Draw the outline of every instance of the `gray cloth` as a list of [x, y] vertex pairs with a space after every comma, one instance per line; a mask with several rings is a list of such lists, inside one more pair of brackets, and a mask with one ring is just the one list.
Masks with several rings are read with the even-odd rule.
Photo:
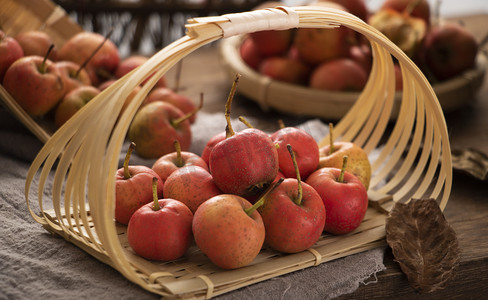
[[[106, 265], [60, 237], [50, 234], [32, 219], [27, 209], [24, 196], [25, 177], [30, 164], [43, 145], [34, 137], [17, 121], [4, 110], [0, 108], [0, 165], [2, 170], [0, 183], [0, 299], [37, 299], [44, 297], [63, 299], [154, 299], [159, 297], [130, 282], [114, 269]], [[330, 299], [356, 290], [359, 285], [375, 282], [375, 274], [385, 269], [383, 262], [384, 248], [379, 248], [268, 280], [215, 298], [222, 299]], [[204, 143], [209, 137], [223, 129], [222, 124], [214, 121], [217, 116], [201, 113], [194, 127], [194, 143], [191, 150], [200, 153]], [[316, 137], [321, 137], [326, 128], [321, 122], [314, 120], [302, 126]], [[133, 163], [150, 163], [150, 160], [139, 160], [135, 157]], [[38, 211], [37, 202], [32, 201], [33, 208]], [[45, 197], [49, 197], [48, 190]]]

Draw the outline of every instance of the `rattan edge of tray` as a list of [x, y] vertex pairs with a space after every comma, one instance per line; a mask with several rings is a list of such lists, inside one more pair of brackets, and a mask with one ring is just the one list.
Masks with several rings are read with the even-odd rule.
[[[224, 270], [214, 266], [210, 272], [202, 272], [195, 268], [198, 272], [194, 274], [190, 273], [180, 277], [167, 270], [166, 266], [170, 265], [174, 268], [183, 260], [192, 261], [191, 255], [202, 257], [202, 253], [194, 254], [199, 251], [194, 244], [189, 252], [189, 257], [172, 262], [154, 262], [143, 259], [135, 254], [127, 243], [125, 235], [126, 231], [126, 226], [115, 223], [119, 231], [119, 239], [124, 248], [124, 254], [134, 269], [153, 291], [158, 291], [160, 295], [170, 298], [193, 298], [202, 299], [207, 297], [210, 290], [212, 296], [220, 295], [239, 288], [310, 267], [386, 245], [384, 225], [388, 211], [394, 203], [392, 197], [369, 191], [370, 206], [368, 210], [368, 216], [363, 222], [362, 227], [367, 222], [367, 230], [360, 226], [356, 231], [344, 236], [330, 236], [323, 235], [321, 239], [314, 247], [298, 253], [290, 254], [283, 254], [263, 246], [261, 257], [256, 258], [255, 262], [245, 267], [232, 270]], [[91, 241], [87, 242], [89, 237], [76, 227], [69, 230], [59, 230], [47, 225], [42, 225], [50, 234], [58, 235], [103, 263], [116, 268], [108, 254], [101, 251]], [[44, 216], [59, 225], [54, 208], [43, 211]], [[358, 236], [365, 237], [366, 233], [366, 240], [358, 244], [356, 240]], [[229, 274], [238, 274], [233, 280], [229, 281]], [[334, 248], [334, 242], [340, 242], [340, 246]], [[211, 265], [210, 260], [204, 263]], [[344, 241], [349, 238], [349, 243]], [[62, 218], [67, 219], [64, 214]]]

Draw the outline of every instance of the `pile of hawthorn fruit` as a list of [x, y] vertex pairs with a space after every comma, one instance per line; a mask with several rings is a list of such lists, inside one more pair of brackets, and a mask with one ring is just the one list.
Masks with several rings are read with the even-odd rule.
[[[372, 65], [372, 52], [370, 43], [365, 37], [346, 27], [342, 26], [334, 29], [316, 28], [304, 28], [285, 30], [271, 30], [255, 32], [246, 36], [239, 48], [240, 57], [247, 65], [261, 74], [280, 81], [321, 90], [334, 91], [362, 91], [367, 81]], [[309, 5], [331, 7], [349, 12], [380, 31], [412, 59], [432, 84], [445, 81], [459, 75], [475, 66], [479, 45], [474, 36], [460, 24], [443, 20], [437, 20], [427, 0], [385, 0], [379, 9], [373, 13], [369, 11], [364, 0], [317, 0]], [[395, 60], [396, 89], [400, 91], [403, 87], [401, 69]], [[275, 6], [277, 2], [269, 2], [261, 6]]]
[[[135, 116], [127, 134], [131, 143], [123, 165], [116, 173], [115, 208], [115, 221], [127, 226], [128, 241], [135, 253], [147, 259], [168, 261], [183, 257], [193, 242], [216, 265], [225, 269], [240, 268], [252, 262], [264, 245], [282, 253], [296, 253], [312, 247], [324, 233], [342, 235], [357, 229], [364, 218], [368, 204], [367, 192], [371, 175], [371, 166], [365, 151], [351, 142], [334, 142], [332, 125], [330, 145], [320, 148], [312, 136], [299, 128], [283, 126], [271, 135], [251, 126], [235, 133], [230, 120], [230, 106], [238, 81], [237, 76], [226, 104], [226, 129], [209, 140], [201, 155], [189, 152], [191, 141], [191, 126], [199, 109], [191, 100], [168, 88], [164, 76], [149, 94]], [[134, 55], [122, 60], [115, 45], [107, 37], [96, 33], [84, 32], [76, 34], [57, 50], [48, 34], [41, 31], [25, 31], [11, 38], [0, 31], [0, 79], [4, 87], [27, 113], [34, 118], [51, 118], [57, 127], [61, 126], [89, 101], [115, 81], [147, 61], [147, 57]], [[153, 166], [129, 165], [130, 157], [134, 150], [142, 157], [155, 159]], [[152, 136], [143, 135], [151, 131]]]
[[[51, 37], [46, 32], [39, 30], [32, 30], [21, 32], [14, 36], [9, 36], [0, 30], [0, 81], [6, 90], [29, 116], [37, 120], [43, 119], [50, 121], [56, 129], [62, 126], [77, 112], [103, 90], [134, 69], [147, 61], [149, 57], [133, 54], [121, 60], [117, 46], [106, 36], [91, 32], [81, 32], [73, 36], [58, 48]], [[199, 107], [190, 99], [177, 91], [177, 88], [172, 89], [167, 86], [165, 77], [162, 77], [146, 97], [135, 118], [137, 124], [131, 124], [129, 133], [139, 144], [137, 152], [144, 157], [154, 157], [173, 150], [171, 142], [167, 148], [154, 152], [155, 147], [149, 143], [144, 144], [137, 137], [139, 131], [144, 130], [158, 136], [161, 131], [180, 140], [182, 149], [190, 148], [191, 138], [191, 130], [190, 125], [194, 123]], [[159, 115], [166, 126], [157, 132], [145, 129], [153, 125], [146, 122], [153, 115]], [[123, 106], [121, 113], [147, 80], [147, 79], [132, 91]], [[145, 140], [154, 140], [146, 137]]]
[[209, 139], [201, 155], [186, 151], [182, 151], [178, 141], [174, 141], [174, 151], [157, 158], [152, 167], [129, 164], [131, 152], [138, 146], [132, 142], [127, 152], [124, 164], [116, 173], [115, 219], [122, 224], [126, 224], [128, 241], [134, 252], [146, 259], [168, 261], [184, 257], [188, 249], [193, 243], [217, 266], [224, 269], [233, 269], [245, 266], [253, 261], [264, 245], [282, 253], [296, 253], [312, 247], [324, 233], [339, 235], [348, 233], [356, 229], [364, 218], [368, 205], [367, 191], [371, 175], [371, 167], [367, 155], [361, 147], [349, 142], [334, 142], [331, 134], [331, 146], [320, 148], [312, 136], [303, 130], [281, 124], [280, 129], [270, 135], [249, 125], [247, 129], [235, 132], [230, 117], [230, 108], [239, 78], [237, 74], [226, 104], [225, 116], [227, 125], [225, 130]]

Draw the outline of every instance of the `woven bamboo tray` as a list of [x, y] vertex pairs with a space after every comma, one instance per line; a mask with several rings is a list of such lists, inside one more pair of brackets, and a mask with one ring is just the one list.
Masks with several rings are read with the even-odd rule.
[[[375, 58], [369, 82], [353, 106], [337, 124], [335, 130], [338, 139], [353, 141], [364, 148], [366, 152], [378, 151], [379, 155], [371, 162], [373, 171], [369, 194], [371, 202], [379, 204], [387, 210], [396, 201], [407, 201], [413, 198], [436, 198], [442, 210], [447, 205], [452, 183], [451, 154], [444, 116], [434, 91], [420, 71], [404, 53], [380, 33], [352, 15], [338, 10], [306, 6], [293, 8], [281, 7], [229, 15], [191, 19], [187, 26], [187, 35], [159, 51], [146, 63], [119, 80], [96, 97], [48, 139], [29, 169], [25, 187], [26, 200], [31, 216], [48, 230], [57, 233], [100, 260], [112, 266], [131, 281], [156, 294], [170, 298], [210, 298], [264, 280], [369, 249], [385, 244], [385, 214], [376, 209], [370, 208], [361, 226], [352, 233], [342, 236], [323, 235], [313, 248], [290, 256], [281, 254], [265, 247], [251, 265], [235, 270], [222, 270], [213, 265], [194, 245], [182, 259], [164, 263], [146, 260], [134, 254], [127, 242], [126, 227], [118, 225], [114, 220], [115, 192], [115, 175], [127, 130], [138, 108], [149, 91], [164, 74], [188, 54], [205, 45], [221, 39], [266, 29], [284, 29], [296, 27], [315, 27], [334, 28], [341, 25], [349, 27], [366, 36], [371, 42]], [[391, 55], [395, 56], [400, 63], [406, 81], [397, 118], [391, 131], [385, 132], [393, 107], [395, 93], [394, 89], [393, 62]], [[132, 89], [156, 71], [120, 116], [119, 112]], [[34, 211], [30, 204], [34, 200], [39, 201], [40, 211]], [[52, 199], [45, 199], [44, 189], [52, 189]], [[51, 202], [53, 210], [44, 210], [45, 202]], [[329, 138], [325, 136], [320, 145], [326, 144]]]
[[[225, 66], [231, 75], [238, 73], [242, 74], [239, 91], [248, 98], [258, 103], [263, 110], [274, 109], [288, 114], [303, 115], [335, 120], [342, 118], [353, 105], [361, 93], [356, 92], [337, 92], [312, 89], [305, 86], [292, 84], [271, 79], [258, 73], [243, 61], [239, 53], [239, 48], [246, 35], [242, 35], [229, 38], [221, 42], [221, 56]], [[480, 52], [477, 57], [475, 67], [454, 78], [434, 84], [433, 87], [444, 113], [451, 112], [469, 104], [481, 87], [483, 82], [488, 64], [486, 55]], [[392, 119], [397, 117], [398, 111], [402, 96], [401, 92], [396, 91]]]
[[[0, 24], [3, 30], [7, 35], [14, 36], [21, 32], [41, 29], [51, 36], [56, 47], [61, 47], [70, 37], [83, 30], [78, 24], [71, 19], [62, 8], [47, 0], [38, 0], [34, 1], [26, 0], [0, 0]], [[29, 116], [5, 89], [0, 83], [0, 104], [2, 104], [15, 116], [42, 142], [46, 142], [55, 130], [54, 123], [41, 118], [33, 118]]]

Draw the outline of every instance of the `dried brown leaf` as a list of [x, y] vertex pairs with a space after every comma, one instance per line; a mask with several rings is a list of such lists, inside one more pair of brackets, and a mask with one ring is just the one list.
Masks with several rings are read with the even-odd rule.
[[432, 199], [412, 199], [408, 204], [396, 203], [389, 216], [386, 220], [386, 238], [396, 260], [407, 277], [411, 286], [421, 293], [428, 293], [445, 287], [449, 279], [453, 276], [454, 270], [459, 263], [460, 250], [457, 238], [455, 233], [446, 220], [436, 201]]
[[452, 159], [453, 169], [463, 172], [476, 178], [480, 180], [488, 180], [488, 155], [478, 150], [469, 148], [468, 149], [458, 150], [452, 150]]

